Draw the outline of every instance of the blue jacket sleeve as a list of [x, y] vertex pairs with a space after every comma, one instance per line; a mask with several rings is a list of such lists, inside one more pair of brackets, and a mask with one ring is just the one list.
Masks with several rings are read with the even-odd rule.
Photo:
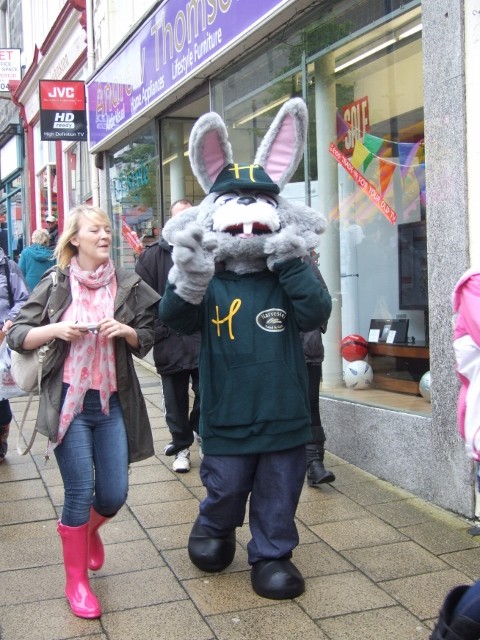
[[10, 278], [13, 296], [13, 306], [6, 316], [6, 319], [14, 320], [21, 308], [29, 298], [29, 290], [24, 280], [23, 275], [18, 266], [15, 262], [9, 260], [10, 274]]

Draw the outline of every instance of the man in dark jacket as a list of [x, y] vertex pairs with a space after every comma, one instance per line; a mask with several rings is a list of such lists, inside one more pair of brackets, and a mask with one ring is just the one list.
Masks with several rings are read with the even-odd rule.
[[[166, 421], [173, 440], [163, 449], [166, 456], [176, 455], [171, 469], [177, 472], [184, 473], [190, 471], [190, 453], [189, 448], [198, 432], [199, 412], [199, 382], [198, 359], [200, 347], [200, 332], [190, 335], [180, 335], [162, 323], [157, 319], [155, 323], [155, 341], [153, 353], [156, 370], [161, 375]], [[135, 269], [145, 282], [163, 296], [169, 271], [173, 265], [171, 254], [173, 247], [160, 236], [159, 240], [146, 248], [138, 258]], [[175, 216], [193, 205], [189, 200], [183, 199], [173, 203], [170, 209], [170, 216]], [[189, 415], [189, 394], [190, 382], [194, 396], [192, 409]]]
[[49, 242], [48, 247], [53, 250], [55, 249], [58, 241], [59, 232], [58, 227], [58, 221], [56, 217], [49, 213], [45, 219], [45, 220], [49, 234]]
[[[324, 357], [324, 349], [322, 335], [326, 331], [328, 320], [320, 328], [311, 332], [301, 333], [302, 344], [307, 365], [309, 399], [312, 423], [312, 440], [306, 445], [307, 457], [307, 481], [309, 486], [316, 487], [324, 483], [330, 483], [335, 481], [335, 476], [332, 471], [325, 469], [324, 464], [325, 444], [326, 436], [321, 421], [319, 409], [319, 390], [322, 374], [322, 365]], [[327, 286], [320, 272], [314, 256], [306, 256], [305, 261], [311, 266], [314, 273], [324, 289], [328, 292]]]

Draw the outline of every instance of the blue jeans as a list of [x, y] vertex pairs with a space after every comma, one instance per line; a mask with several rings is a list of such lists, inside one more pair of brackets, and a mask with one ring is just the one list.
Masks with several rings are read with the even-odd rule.
[[[85, 395], [82, 412], [76, 416], [68, 428], [62, 442], [54, 450], [64, 485], [64, 503], [61, 520], [63, 525], [77, 527], [89, 522], [91, 505], [100, 514], [107, 517], [113, 516], [125, 503], [128, 491], [128, 448], [125, 424], [120, 403], [116, 393], [109, 397], [109, 415], [102, 414], [99, 391], [90, 389]], [[69, 386], [64, 384], [62, 400]]]
[[247, 546], [249, 563], [252, 564], [260, 560], [271, 559], [290, 558], [299, 541], [298, 534], [294, 518], [304, 481], [306, 470], [306, 458], [305, 445], [284, 451], [252, 455], [226, 456], [204, 455], [200, 471], [202, 481], [207, 490], [207, 496], [200, 504], [200, 523], [211, 536], [218, 537], [226, 534], [243, 525], [248, 497], [250, 493], [249, 522], [252, 538]]

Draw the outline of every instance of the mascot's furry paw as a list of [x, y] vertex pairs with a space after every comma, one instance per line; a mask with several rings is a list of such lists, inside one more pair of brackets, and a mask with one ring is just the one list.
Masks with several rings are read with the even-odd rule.
[[169, 274], [169, 281], [175, 285], [177, 294], [184, 300], [192, 304], [199, 304], [202, 300], [209, 283], [214, 273], [214, 252], [217, 247], [217, 240], [213, 234], [205, 233], [203, 228], [195, 222], [190, 224], [182, 231], [175, 234], [173, 238], [173, 247], [172, 257], [174, 264]]
[[277, 234], [268, 238], [265, 243], [264, 250], [267, 256], [267, 267], [273, 272], [276, 264], [294, 258], [303, 258], [307, 253], [307, 244], [304, 238], [298, 234], [295, 225], [289, 225], [283, 229]]

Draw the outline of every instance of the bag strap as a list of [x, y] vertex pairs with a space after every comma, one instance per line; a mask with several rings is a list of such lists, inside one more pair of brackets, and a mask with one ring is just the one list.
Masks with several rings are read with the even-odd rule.
[[[34, 427], [30, 440], [25, 449], [22, 449], [22, 441], [25, 442], [23, 435], [23, 429], [33, 398], [36, 394], [36, 392], [31, 392], [21, 419], [20, 424], [16, 420], [15, 415], [12, 415], [18, 429], [17, 434], [17, 453], [23, 456], [30, 452], [35, 440], [37, 433], [36, 427]], [[49, 344], [45, 344], [37, 349], [38, 359], [37, 381], [38, 389], [38, 394], [40, 394], [41, 390], [43, 363], [47, 352], [51, 347]], [[56, 270], [50, 274], [53, 284], [53, 288], [57, 283], [57, 275]], [[47, 463], [48, 457], [46, 454], [45, 460]], [[48, 301], [46, 307], [48, 307]]]
[[6, 278], [7, 290], [9, 305], [10, 309], [12, 309], [14, 305], [14, 298], [11, 283], [9, 260], [9, 258], [5, 255], [4, 269]]
[[[31, 403], [36, 392], [30, 392], [27, 404], [23, 413], [20, 424], [17, 421], [14, 415], [13, 417], [18, 429], [17, 436], [17, 451], [19, 455], [25, 455], [31, 451], [37, 432], [36, 426], [34, 429], [29, 442], [26, 448], [22, 450], [22, 440], [25, 442], [23, 438], [23, 429]], [[38, 358], [38, 366], [37, 375], [38, 393], [40, 393], [41, 388], [43, 364], [47, 351], [51, 348], [50, 345], [46, 344], [38, 348], [37, 352]]]

